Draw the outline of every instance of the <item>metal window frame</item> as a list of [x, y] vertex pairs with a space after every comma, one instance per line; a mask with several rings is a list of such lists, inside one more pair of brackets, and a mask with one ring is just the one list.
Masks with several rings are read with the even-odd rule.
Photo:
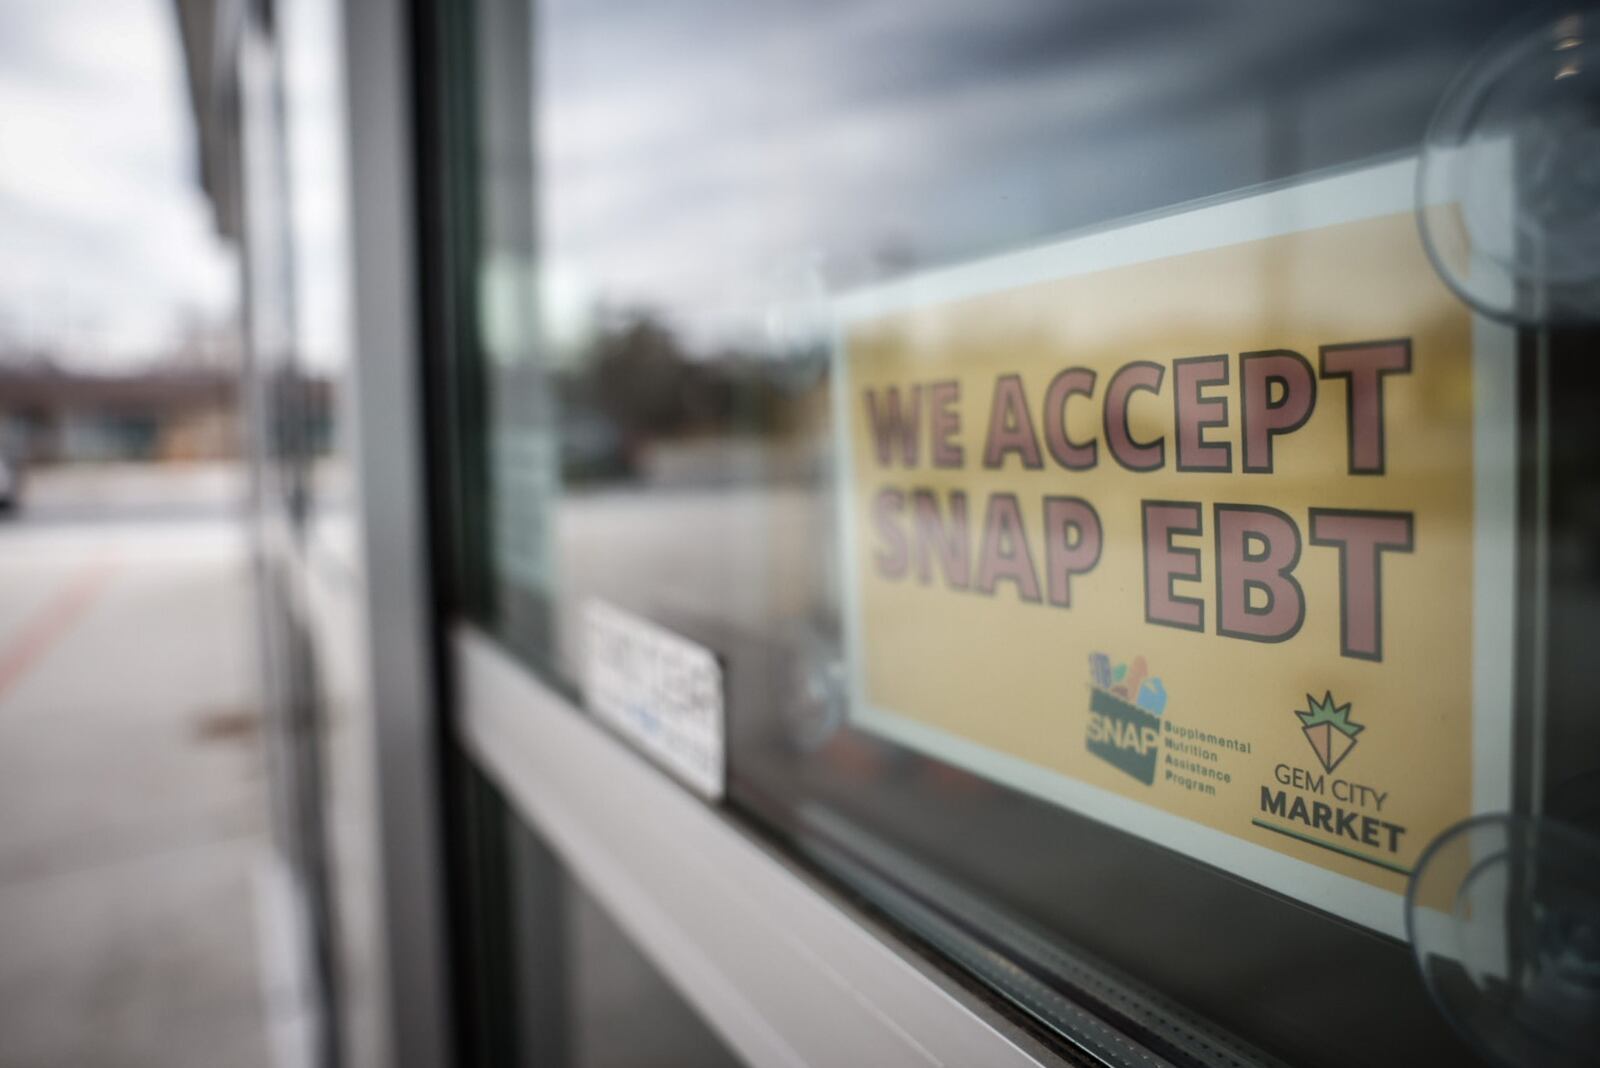
[[540, 831], [571, 872], [736, 1053], [752, 1065], [953, 1065], [1032, 1066], [1061, 1063], [1031, 1036], [889, 936], [878, 925], [612, 737], [481, 631], [460, 624], [453, 633], [456, 731], [471, 758], [499, 786], [518, 815]]
[[[406, 1067], [451, 1064], [456, 1047], [449, 981], [451, 956], [443, 814], [443, 722], [452, 721], [466, 756], [497, 784], [518, 816], [554, 845], [564, 864], [736, 1052], [753, 1065], [831, 1064], [1020, 1066], [1060, 1063], [1032, 1036], [890, 937], [880, 927], [695, 798], [599, 728], [479, 631], [457, 624], [443, 660], [429, 540], [421, 264], [412, 11], [405, 0], [347, 0], [345, 7], [346, 89], [349, 110], [355, 391], [371, 696], [375, 717], [391, 1035], [395, 1063]], [[441, 677], [453, 680], [448, 710], [437, 707]]]
[[1063, 1062], [1030, 1032], [805, 870], [697, 798], [586, 717], [484, 632], [444, 616], [434, 588], [438, 558], [430, 544], [429, 447], [425, 317], [426, 239], [419, 231], [419, 175], [415, 12], [408, 0], [345, 0], [346, 97], [349, 110], [355, 394], [370, 698], [375, 718], [390, 1035], [394, 1062], [406, 1068], [454, 1064], [462, 1006], [453, 1004], [450, 905], [444, 767], [454, 745], [499, 788], [515, 816], [540, 832], [572, 874], [737, 1054], [751, 1065], [1049, 1065]]
[[350, 140], [350, 214], [356, 446], [368, 643], [369, 696], [374, 717], [390, 1035], [393, 1063], [404, 1068], [432, 1068], [454, 1062], [443, 826], [442, 721], [436, 699], [439, 671], [428, 504], [415, 157], [414, 75], [409, 5], [402, 0], [346, 0], [344, 7], [345, 86]]

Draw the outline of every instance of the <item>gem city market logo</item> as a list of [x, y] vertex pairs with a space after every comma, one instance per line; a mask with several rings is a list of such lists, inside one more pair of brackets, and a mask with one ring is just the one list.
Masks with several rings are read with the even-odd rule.
[[1294, 712], [1303, 724], [1302, 731], [1325, 771], [1332, 773], [1357, 745], [1357, 737], [1365, 727], [1350, 720], [1351, 703], [1336, 705], [1330, 690], [1320, 701], [1306, 694], [1307, 710]]
[[1408, 828], [1391, 817], [1389, 787], [1332, 775], [1353, 751], [1366, 725], [1351, 720], [1352, 703], [1339, 704], [1328, 689], [1321, 700], [1307, 693], [1305, 710], [1294, 709], [1308, 744], [1323, 772], [1282, 762], [1273, 767], [1272, 782], [1260, 786], [1260, 813], [1251, 821], [1254, 826], [1406, 877], [1411, 870], [1398, 861]]

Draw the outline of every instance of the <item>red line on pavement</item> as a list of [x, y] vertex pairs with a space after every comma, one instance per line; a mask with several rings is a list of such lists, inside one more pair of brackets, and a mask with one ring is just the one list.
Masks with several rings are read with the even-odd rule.
[[108, 583], [117, 567], [111, 562], [100, 562], [88, 565], [79, 572], [73, 582], [37, 610], [26, 622], [11, 642], [0, 653], [0, 699], [52, 650], [87, 611]]

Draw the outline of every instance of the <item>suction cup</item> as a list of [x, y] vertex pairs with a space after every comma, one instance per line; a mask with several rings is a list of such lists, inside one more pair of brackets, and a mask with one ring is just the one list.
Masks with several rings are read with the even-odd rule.
[[1537, 17], [1516, 27], [1480, 55], [1446, 92], [1425, 136], [1418, 177], [1418, 218], [1427, 250], [1444, 281], [1476, 310], [1500, 320], [1529, 325], [1579, 324], [1600, 321], [1600, 7]]
[[1407, 929], [1418, 966], [1431, 996], [1458, 1031], [1494, 1061], [1505, 1066], [1537, 1065], [1564, 1068], [1600, 1063], [1600, 845], [1592, 834], [1552, 822], [1506, 815], [1479, 817], [1455, 826], [1430, 845], [1418, 862], [1407, 895]]

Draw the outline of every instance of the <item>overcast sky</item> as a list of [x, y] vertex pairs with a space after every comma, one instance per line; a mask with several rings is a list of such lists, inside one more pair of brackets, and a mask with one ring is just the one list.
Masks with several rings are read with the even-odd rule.
[[1517, 0], [1430, 0], [1383, 7], [1328, 0], [1287, 5], [1269, 0], [985, 0], [827, 0], [754, 4], [723, 0], [540, 0], [536, 43], [540, 286], [544, 329], [578, 353], [597, 308], [652, 308], [698, 351], [758, 345], [788, 318], [802, 319], [816, 289], [836, 293], [919, 269], [957, 264], [1266, 182], [1415, 149], [1443, 88]]
[[193, 135], [174, 12], [164, 0], [5, 0], [0, 5], [0, 322], [0, 345], [41, 344], [70, 351], [73, 356], [106, 365], [152, 355], [185, 318], [224, 316], [233, 305], [235, 277], [231, 256], [212, 233], [208, 210], [195, 179]]

